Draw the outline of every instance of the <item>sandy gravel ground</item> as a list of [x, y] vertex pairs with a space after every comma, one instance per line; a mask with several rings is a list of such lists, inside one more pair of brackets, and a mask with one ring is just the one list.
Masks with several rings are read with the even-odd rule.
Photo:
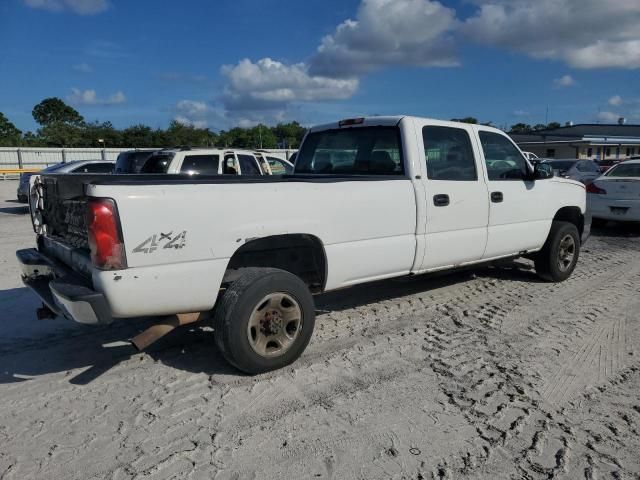
[[26, 208], [7, 200], [14, 198], [16, 182], [0, 182], [0, 463], [0, 479], [186, 478], [245, 479], [406, 479], [497, 478], [640, 479], [640, 229], [614, 227], [598, 230], [587, 245], [574, 276], [562, 285], [539, 283], [527, 262], [447, 276], [382, 282], [317, 298], [317, 330], [305, 355], [290, 368], [253, 378], [240, 375], [225, 364], [215, 351], [211, 329], [185, 328], [155, 345], [149, 353], [136, 353], [125, 341], [144, 327], [145, 321], [120, 322], [105, 328], [85, 327], [61, 320], [36, 321], [36, 298], [21, 285], [13, 251], [34, 243]]

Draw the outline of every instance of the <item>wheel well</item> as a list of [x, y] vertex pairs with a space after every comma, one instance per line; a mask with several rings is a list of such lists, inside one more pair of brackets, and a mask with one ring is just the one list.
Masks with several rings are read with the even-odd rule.
[[327, 275], [325, 251], [321, 241], [316, 236], [305, 234], [285, 234], [265, 237], [249, 240], [234, 253], [228, 265], [227, 270], [223, 279], [223, 283], [229, 283], [235, 279], [240, 268], [251, 267], [267, 267], [285, 270], [301, 278], [309, 287], [314, 294], [324, 290]]
[[577, 228], [581, 236], [584, 230], [584, 217], [579, 207], [563, 207], [556, 213], [553, 220], [556, 221], [563, 221], [573, 223]]

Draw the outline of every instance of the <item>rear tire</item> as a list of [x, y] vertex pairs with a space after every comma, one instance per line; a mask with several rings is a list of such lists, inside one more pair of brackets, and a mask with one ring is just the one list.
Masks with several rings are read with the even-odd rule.
[[539, 277], [550, 282], [561, 282], [569, 278], [573, 272], [578, 260], [580, 249], [580, 236], [577, 227], [572, 223], [560, 221], [553, 221], [549, 235], [542, 249], [536, 255], [534, 260], [536, 271]]
[[272, 268], [244, 268], [237, 279], [227, 288], [215, 309], [213, 320], [216, 344], [224, 358], [235, 367], [248, 374], [257, 374], [281, 368], [294, 362], [303, 353], [311, 338], [315, 321], [315, 308], [313, 298], [306, 284], [298, 277], [286, 271]]

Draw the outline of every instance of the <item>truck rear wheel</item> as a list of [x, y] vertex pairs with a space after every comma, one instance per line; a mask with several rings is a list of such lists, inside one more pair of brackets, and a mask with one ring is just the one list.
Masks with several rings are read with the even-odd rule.
[[543, 248], [536, 255], [534, 260], [535, 262], [536, 273], [544, 280], [552, 282], [560, 282], [569, 278], [573, 272], [578, 260], [580, 249], [580, 236], [577, 227], [572, 223], [560, 221], [553, 221], [551, 230]]
[[216, 344], [226, 360], [240, 370], [249, 374], [256, 374], [281, 368], [294, 362], [303, 352], [311, 339], [315, 321], [315, 310], [313, 298], [306, 284], [298, 277], [286, 271], [272, 268], [244, 268], [237, 279], [227, 288], [215, 309], [214, 324]]

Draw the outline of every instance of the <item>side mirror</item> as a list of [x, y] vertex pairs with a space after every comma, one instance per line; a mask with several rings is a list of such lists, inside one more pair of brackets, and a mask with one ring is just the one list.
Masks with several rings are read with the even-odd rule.
[[536, 180], [546, 179], [554, 177], [553, 169], [551, 165], [547, 163], [537, 163], [534, 167], [533, 177], [535, 181]]

